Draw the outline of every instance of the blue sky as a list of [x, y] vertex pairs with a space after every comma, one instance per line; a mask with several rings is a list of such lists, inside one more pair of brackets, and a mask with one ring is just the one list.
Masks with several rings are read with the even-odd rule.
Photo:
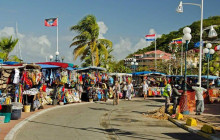
[[[144, 37], [147, 34], [156, 32], [158, 35], [165, 34], [178, 29], [195, 21], [200, 20], [200, 8], [192, 5], [184, 5], [184, 13], [181, 14], [174, 12], [179, 3], [179, 0], [64, 0], [66, 1], [56, 0], [10, 0], [12, 1], [4, 0], [0, 0], [0, 37], [15, 34], [15, 23], [18, 23], [19, 36], [21, 43], [22, 58], [26, 61], [33, 62], [44, 61], [48, 58], [50, 54], [54, 55], [56, 50], [56, 27], [44, 27], [44, 20], [46, 18], [59, 17], [59, 48], [60, 56], [65, 56], [65, 61], [73, 62], [72, 52], [74, 48], [68, 48], [75, 33], [69, 30], [71, 26], [77, 24], [77, 22], [85, 16], [89, 14], [95, 15], [99, 23], [101, 32], [103, 37], [112, 41], [114, 45], [115, 50], [113, 54], [117, 60], [122, 59], [129, 54], [141, 48], [143, 48], [149, 45], [149, 43], [145, 42]], [[220, 0], [204, 0], [204, 19], [213, 16], [220, 15]], [[185, 2], [200, 3], [202, 0], [182, 0]], [[79, 59], [73, 63], [80, 64]], [[16, 54], [16, 50], [12, 53]]]

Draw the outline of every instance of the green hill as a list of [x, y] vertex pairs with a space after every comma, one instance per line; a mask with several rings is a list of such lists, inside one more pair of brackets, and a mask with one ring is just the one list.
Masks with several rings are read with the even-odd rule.
[[[170, 52], [168, 46], [168, 45], [172, 40], [173, 39], [178, 38], [183, 36], [183, 31], [182, 33], [184, 26], [177, 31], [173, 31], [168, 34], [164, 34], [160, 37], [162, 38], [157, 38], [157, 49], [160, 50], [167, 52]], [[200, 21], [195, 21], [197, 22], [194, 22], [190, 25], [186, 25], [191, 28], [191, 32], [192, 38], [189, 44], [189, 49], [193, 48], [194, 47], [194, 43], [198, 42], [200, 37]], [[203, 20], [203, 28], [205, 28], [211, 25], [220, 25], [220, 16], [213, 16]], [[141, 54], [148, 51], [153, 51], [155, 48], [154, 42], [152, 42], [151, 45], [142, 49], [140, 49], [132, 54], [130, 54], [126, 57], [132, 57], [134, 53], [135, 54]], [[208, 31], [204, 31], [203, 34], [203, 40], [210, 40], [210, 38], [208, 38]], [[218, 34], [218, 38], [220, 38], [220, 26], [219, 26], [215, 28], [215, 29]], [[217, 38], [217, 37], [213, 39], [212, 40], [218, 39]]]

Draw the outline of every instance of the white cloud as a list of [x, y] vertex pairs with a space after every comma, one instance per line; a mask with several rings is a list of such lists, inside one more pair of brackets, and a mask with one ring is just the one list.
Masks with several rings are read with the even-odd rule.
[[[20, 44], [21, 50], [22, 59], [27, 62], [34, 62], [45, 61], [46, 57], [50, 55], [51, 43], [48, 39], [46, 35], [38, 36], [28, 35], [20, 34], [19, 32], [18, 36]], [[15, 30], [13, 27], [5, 27], [1, 30], [0, 31], [0, 37], [6, 37], [13, 36], [14, 39], [16, 37]], [[16, 47], [10, 55], [15, 55], [20, 56], [18, 52], [18, 44]]]
[[[135, 52], [140, 49], [142, 49], [149, 46], [151, 43], [152, 42], [148, 42], [144, 39], [146, 38], [140, 38], [140, 40], [136, 43], [132, 43], [130, 39], [128, 38], [120, 38], [120, 39], [119, 43], [115, 43], [117, 44], [113, 46], [114, 50], [113, 51], [113, 55], [115, 56], [116, 60], [120, 60], [123, 59], [130, 54]], [[150, 28], [152, 29], [150, 29], [148, 34], [154, 34], [156, 33], [154, 29]], [[162, 36], [160, 34], [156, 34], [157, 38]]]
[[129, 53], [133, 52], [132, 44], [129, 38], [120, 38], [120, 42], [113, 46], [114, 50], [113, 49], [113, 54], [117, 60], [125, 58]]
[[100, 21], [98, 22], [97, 23], [99, 27], [99, 37], [100, 39], [104, 39], [105, 38], [104, 35], [104, 33], [105, 35], [108, 30], [108, 28], [103, 21]]
[[159, 38], [163, 35], [159, 34], [157, 34], [155, 30], [156, 29], [151, 28], [149, 31], [149, 34], [156, 34], [156, 37]]
[[[15, 39], [16, 35], [15, 30], [13, 27], [5, 27], [1, 30], [0, 31], [0, 37], [6, 37], [13, 36]], [[18, 33], [18, 37], [22, 39], [26, 36], [25, 35]]]

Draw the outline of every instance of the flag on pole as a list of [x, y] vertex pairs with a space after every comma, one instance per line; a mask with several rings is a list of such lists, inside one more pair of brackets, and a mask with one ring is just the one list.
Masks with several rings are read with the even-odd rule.
[[[200, 47], [200, 42], [196, 42], [194, 45], [194, 47]], [[202, 47], [204, 45], [202, 41]]]
[[220, 49], [220, 45], [218, 45], [214, 47], [215, 52], [216, 51], [219, 51]]
[[174, 44], [174, 43], [181, 44], [182, 42], [182, 38], [175, 38], [177, 39], [173, 39], [171, 43]]
[[44, 21], [45, 25], [45, 26], [49, 27], [53, 26], [57, 26], [57, 18], [52, 18], [48, 19], [45, 19], [45, 23]]
[[155, 41], [155, 39], [156, 35], [154, 34], [150, 34], [152, 35], [146, 35], [145, 37], [146, 41]]

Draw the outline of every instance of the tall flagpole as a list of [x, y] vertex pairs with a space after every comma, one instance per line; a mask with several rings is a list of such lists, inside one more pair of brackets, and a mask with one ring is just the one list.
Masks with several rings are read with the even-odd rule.
[[[19, 51], [18, 49], [19, 52], [20, 58], [22, 61], [21, 49], [20, 44], [20, 40], [19, 40], [18, 41], [18, 47]], [[18, 30], [17, 21], [16, 24], [16, 37], [19, 39], [19, 38], [18, 35]], [[17, 52], [17, 53], [18, 53], [18, 52]]]
[[58, 16], [57, 18], [57, 53], [58, 51]]
[[156, 33], [155, 35], [155, 72], [157, 68], [156, 57]]

